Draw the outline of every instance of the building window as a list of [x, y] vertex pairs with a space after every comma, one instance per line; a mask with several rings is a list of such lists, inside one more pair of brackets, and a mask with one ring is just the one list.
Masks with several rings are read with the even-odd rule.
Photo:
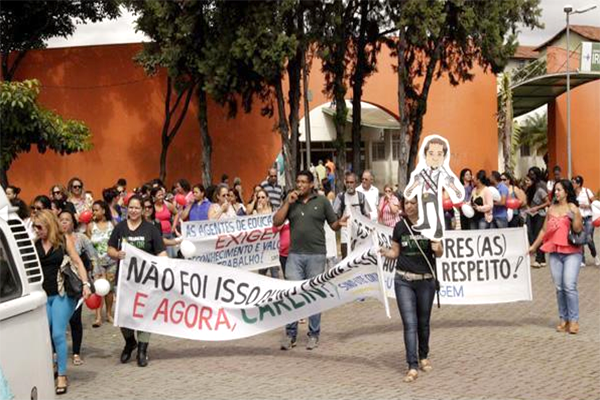
[[382, 161], [386, 160], [385, 143], [386, 142], [372, 142], [372, 160], [375, 161]]
[[529, 145], [521, 145], [520, 148], [521, 157], [530, 156], [531, 156], [531, 150]]
[[393, 160], [399, 160], [400, 158], [400, 150], [401, 146], [400, 135], [393, 135], [392, 138], [392, 156]]

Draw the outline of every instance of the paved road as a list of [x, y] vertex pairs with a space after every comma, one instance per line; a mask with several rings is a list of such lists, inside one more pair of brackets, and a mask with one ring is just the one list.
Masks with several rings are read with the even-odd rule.
[[[376, 300], [349, 304], [323, 314], [321, 346], [315, 351], [305, 351], [303, 335], [298, 347], [288, 352], [280, 351], [278, 345], [282, 332], [276, 331], [251, 338], [228, 342], [197, 342], [154, 335], [150, 344], [150, 366], [141, 369], [133, 362], [123, 366], [118, 360], [123, 343], [118, 329], [106, 324], [96, 330], [91, 328], [92, 316], [89, 310], [83, 318], [86, 324], [83, 348], [84, 366], [69, 366], [70, 388], [64, 399], [235, 399], [489, 399], [600, 400], [600, 268], [590, 265], [582, 269], [579, 281], [581, 330], [579, 335], [559, 334], [553, 329], [558, 321], [555, 293], [548, 268], [532, 270], [534, 301], [497, 305], [475, 306], [446, 306], [434, 310], [432, 319], [431, 358], [435, 369], [411, 384], [401, 383], [406, 368], [400, 318], [395, 305], [391, 321], [386, 318], [382, 307]], [[301, 325], [301, 334], [306, 331], [307, 325]]]

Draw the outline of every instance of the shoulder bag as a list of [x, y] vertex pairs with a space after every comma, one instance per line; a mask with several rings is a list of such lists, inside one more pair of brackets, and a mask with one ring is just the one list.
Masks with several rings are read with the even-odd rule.
[[83, 282], [80, 277], [77, 268], [73, 264], [69, 256], [65, 255], [63, 261], [59, 270], [57, 279], [58, 283], [59, 293], [66, 293], [70, 297], [78, 298], [82, 296], [83, 288]]

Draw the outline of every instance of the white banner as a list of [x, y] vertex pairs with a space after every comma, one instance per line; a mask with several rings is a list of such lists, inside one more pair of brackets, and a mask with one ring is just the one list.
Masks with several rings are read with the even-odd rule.
[[[529, 249], [526, 228], [517, 228], [468, 231], [446, 231], [443, 240], [444, 252], [442, 257], [436, 259], [436, 270], [440, 285], [440, 303], [445, 304], [489, 304], [532, 300]], [[364, 217], [353, 213], [350, 223], [352, 244], [358, 246], [369, 242], [372, 232], [376, 232], [380, 247], [389, 247], [393, 229], [373, 222]], [[383, 265], [387, 297], [395, 297], [393, 280], [394, 276], [395, 260], [385, 259]]]
[[188, 339], [218, 341], [244, 338], [284, 326], [289, 323], [361, 298], [374, 297], [387, 304], [387, 299], [382, 295], [378, 270], [382, 267], [377, 264], [378, 247], [369, 242], [359, 248], [332, 269], [306, 281], [289, 281], [274, 279], [247, 271], [194, 261], [152, 256], [127, 244], [123, 248], [127, 257], [120, 264], [115, 321], [117, 326]]
[[223, 220], [197, 221], [187, 221], [182, 223], [182, 235], [184, 240], [191, 241], [195, 246], [195, 255], [191, 259], [207, 263], [223, 265], [231, 267], [252, 270], [279, 265], [279, 231], [273, 227], [273, 214], [246, 216]]

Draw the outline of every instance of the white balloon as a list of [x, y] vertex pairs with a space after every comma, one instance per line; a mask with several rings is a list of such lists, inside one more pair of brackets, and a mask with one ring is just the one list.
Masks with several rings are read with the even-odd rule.
[[183, 240], [180, 245], [180, 250], [182, 254], [185, 258], [190, 258], [195, 255], [196, 251], [196, 247], [193, 242], [192, 242], [188, 240]]
[[487, 189], [491, 191], [493, 199], [493, 201], [499, 201], [501, 200], [501, 196], [499, 192], [496, 188], [492, 186], [488, 186]]
[[507, 218], [509, 222], [513, 219], [514, 214], [513, 209], [507, 209]]
[[110, 291], [110, 283], [105, 279], [96, 279], [94, 282], [95, 293], [99, 295], [99, 296], [103, 296], [107, 295]]
[[599, 218], [600, 218], [600, 201], [598, 200], [594, 200], [591, 205], [592, 211], [592, 220], [594, 221]]
[[471, 205], [467, 204], [469, 203], [464, 203], [461, 208], [462, 211], [466, 218], [472, 218], [474, 215], [474, 210]]

